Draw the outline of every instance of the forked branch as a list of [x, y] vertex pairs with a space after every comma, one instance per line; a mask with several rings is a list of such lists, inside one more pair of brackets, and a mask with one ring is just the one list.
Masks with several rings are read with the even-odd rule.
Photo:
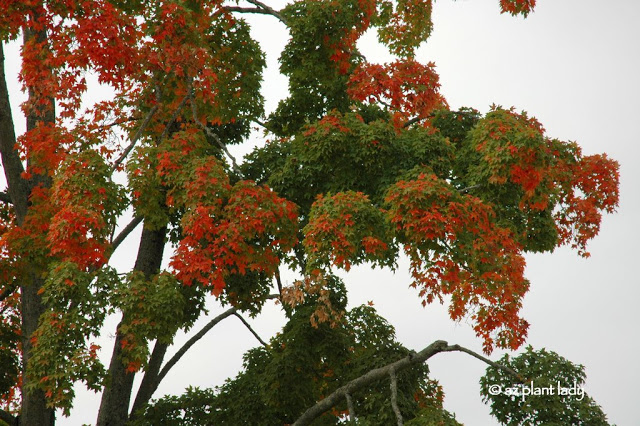
[[228, 12], [230, 12], [256, 14], [268, 15], [272, 16], [276, 18], [284, 24], [287, 25], [287, 21], [281, 13], [281, 12], [276, 10], [265, 4], [257, 0], [245, 0], [256, 7], [229, 6], [224, 6], [223, 9]]
[[[173, 356], [163, 367], [160, 371], [157, 378], [157, 384], [159, 384], [170, 370], [194, 344], [198, 342], [202, 338], [216, 325], [224, 319], [237, 313], [238, 308], [232, 307], [222, 313], [214, 318], [198, 332], [189, 339]], [[275, 299], [279, 297], [279, 295], [271, 294], [266, 297], [266, 299]], [[257, 338], [261, 340], [263, 339]]]
[[[492, 361], [466, 348], [456, 345], [449, 346], [447, 342], [439, 340], [434, 342], [417, 353], [413, 353], [399, 360], [382, 367], [374, 369], [342, 386], [307, 410], [297, 419], [293, 426], [309, 425], [314, 420], [340, 402], [343, 398], [347, 398], [347, 395], [351, 395], [356, 391], [385, 378], [391, 377], [393, 390], [393, 382], [395, 374], [401, 371], [419, 364], [423, 363], [433, 356], [441, 352], [453, 352], [457, 351], [466, 353], [494, 367], [499, 368], [515, 376], [521, 381], [521, 376], [513, 370]], [[401, 416], [397, 419], [401, 423]]]

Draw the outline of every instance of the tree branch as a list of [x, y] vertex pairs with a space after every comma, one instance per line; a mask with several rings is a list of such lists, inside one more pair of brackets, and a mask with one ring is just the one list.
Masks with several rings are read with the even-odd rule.
[[348, 393], [350, 394], [377, 381], [389, 376], [390, 370], [401, 371], [409, 367], [422, 363], [434, 355], [445, 350], [448, 344], [444, 341], [436, 341], [416, 354], [411, 354], [401, 359], [386, 366], [374, 369], [342, 386], [307, 410], [297, 419], [293, 426], [300, 426], [307, 425], [337, 404]]
[[185, 95], [176, 109], [173, 113], [169, 121], [166, 125], [164, 130], [160, 137], [159, 142], [163, 140], [168, 134], [171, 128], [177, 119], [178, 116], [184, 107], [187, 101], [191, 97], [188, 92], [187, 95]]
[[390, 378], [391, 402], [392, 408], [396, 416], [398, 426], [403, 426], [403, 419], [397, 401], [397, 379], [394, 368], [391, 368], [389, 372]]
[[113, 170], [117, 169], [122, 163], [133, 149], [144, 131], [150, 122], [153, 116], [158, 110], [158, 104], [156, 104], [147, 114], [144, 119], [130, 143], [114, 163], [112, 167]]
[[446, 347], [445, 351], [450, 352], [461, 352], [466, 353], [488, 364], [489, 365], [502, 370], [511, 375], [515, 377], [520, 381], [524, 381], [524, 378], [518, 373], [514, 370], [508, 367], [501, 364], [495, 362], [471, 350], [461, 346], [457, 344]]
[[346, 392], [345, 396], [349, 413], [349, 421], [354, 422], [356, 419], [355, 409], [354, 408], [353, 401], [350, 394]]
[[414, 124], [422, 120], [429, 118], [430, 117], [425, 117], [417, 116], [415, 117], [410, 119], [406, 122], [404, 123], [403, 127], [406, 128], [413, 124]]
[[282, 300], [282, 291], [283, 287], [279, 271], [279, 268], [276, 268], [275, 273], [275, 277], [277, 285], [279, 295], [279, 299]]
[[273, 16], [280, 20], [280, 21], [286, 25], [287, 23], [286, 19], [284, 18], [280, 12], [274, 9], [258, 0], [247, 0], [247, 2], [254, 5], [267, 11]]
[[474, 185], [460, 189], [460, 190], [457, 191], [461, 193], [466, 193], [474, 189], [478, 188], [482, 186], [481, 184], [478, 184]]
[[[235, 314], [238, 308], [232, 307], [222, 313], [214, 318], [197, 333], [188, 340], [173, 356], [164, 366], [160, 371], [158, 375], [157, 382], [158, 386], [169, 371], [192, 346], [203, 337], [216, 325], [223, 320], [228, 317]], [[279, 297], [277, 294], [271, 294], [266, 297], [266, 299], [275, 299]]]
[[20, 225], [26, 216], [28, 205], [28, 198], [30, 190], [28, 183], [23, 177], [24, 167], [17, 151], [15, 148], [16, 142], [15, 132], [4, 68], [4, 57], [3, 43], [0, 41], [0, 153], [2, 161], [2, 166], [8, 186], [8, 193], [14, 205], [17, 221]]
[[157, 382], [158, 386], [159, 384], [170, 370], [184, 355], [189, 349], [210, 331], [213, 327], [226, 318], [234, 314], [238, 308], [232, 307], [222, 313], [214, 318], [184, 344], [163, 367], [158, 374]]
[[156, 390], [159, 383], [158, 378], [158, 374], [169, 344], [164, 342], [156, 341], [141, 383], [135, 398], [130, 414], [130, 420], [136, 419], [138, 412], [144, 408], [147, 404]]
[[441, 352], [450, 352], [457, 351], [466, 353], [495, 367], [501, 368], [521, 379], [521, 377], [515, 371], [494, 362], [470, 350], [458, 345], [449, 346], [446, 341], [439, 340], [434, 342], [417, 353], [413, 353], [399, 360], [382, 367], [371, 370], [363, 375], [349, 382], [345, 385], [337, 389], [332, 393], [305, 411], [296, 421], [292, 426], [298, 426], [309, 425], [314, 420], [333, 407], [338, 404], [341, 399], [352, 393], [386, 377], [391, 375], [391, 371], [396, 373], [416, 365], [421, 364], [433, 356]]
[[130, 223], [125, 226], [116, 237], [112, 240], [111, 245], [112, 252], [116, 250], [116, 249], [126, 238], [144, 219], [141, 217], [134, 217]]
[[239, 318], [246, 327], [254, 336], [263, 346], [268, 347], [268, 345], [257, 333], [241, 315], [234, 311], [234, 315]]
[[242, 173], [237, 163], [235, 158], [228, 150], [218, 135], [203, 123], [199, 120], [198, 116], [197, 107], [195, 100], [193, 96], [192, 90], [189, 90], [189, 96], [191, 101], [192, 115], [194, 121], [205, 133], [208, 136], [214, 140], [218, 146], [226, 155], [231, 161], [233, 170], [240, 176], [242, 176]]
[[229, 6], [225, 6], [224, 9], [225, 10], [229, 12], [246, 13], [259, 14], [270, 15], [274, 16], [272, 15], [274, 14], [269, 11], [262, 8], [256, 7], [249, 7]]

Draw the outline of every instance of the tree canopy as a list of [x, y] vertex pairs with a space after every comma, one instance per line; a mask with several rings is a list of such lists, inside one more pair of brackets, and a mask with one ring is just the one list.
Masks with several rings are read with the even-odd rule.
[[[10, 1], [0, 5], [0, 36], [3, 41], [23, 37], [21, 82], [29, 98], [22, 106], [28, 131], [16, 136], [2, 60], [0, 88], [0, 150], [6, 185], [0, 196], [0, 382], [1, 420], [9, 424], [54, 425], [56, 409], [67, 415], [73, 407], [75, 382], [103, 394], [96, 424], [336, 424], [349, 418], [357, 424], [457, 425], [454, 415], [443, 409], [443, 390], [424, 362], [440, 352], [462, 351], [490, 365], [483, 382], [483, 395], [498, 420], [507, 424], [607, 424], [601, 409], [590, 399], [527, 400], [491, 394], [488, 386], [583, 384], [584, 370], [552, 352], [528, 350], [520, 356], [494, 361], [460, 346], [437, 340], [416, 353], [397, 341], [393, 327], [370, 306], [347, 308], [348, 284], [336, 272], [359, 264], [395, 269], [401, 256], [408, 258], [412, 286], [425, 307], [434, 302], [447, 303], [451, 320], [469, 322], [488, 356], [496, 348], [516, 350], [526, 342], [528, 324], [519, 311], [531, 283], [524, 277], [526, 252], [549, 252], [566, 244], [587, 258], [587, 243], [598, 233], [603, 213], [613, 213], [618, 205], [618, 163], [604, 154], [584, 155], [577, 144], [552, 138], [538, 120], [521, 110], [494, 105], [486, 115], [473, 108], [451, 109], [442, 93], [434, 64], [417, 62], [414, 51], [431, 35], [432, 0], [298, 0], [278, 11], [257, 0], [247, 6], [218, 0], [104, 0]], [[274, 298], [288, 318], [281, 332], [245, 354], [242, 372], [215, 390], [191, 388], [183, 395], [151, 400], [160, 382], [186, 351], [213, 326], [230, 316], [255, 315]], [[288, 96], [271, 112], [265, 112], [261, 89], [266, 57], [242, 16], [252, 13], [269, 15], [291, 35], [280, 56], [280, 72], [288, 78]], [[166, 353], [179, 330], [189, 330], [205, 312], [208, 293], [228, 307], [167, 361]], [[371, 63], [357, 50], [357, 40], [371, 28], [396, 59], [389, 63]], [[117, 270], [109, 260], [137, 226], [143, 227], [134, 266], [130, 271]], [[110, 364], [100, 361], [95, 339], [101, 335], [107, 315], [120, 315]], [[240, 162], [231, 155], [227, 146], [247, 142], [255, 125], [263, 129], [263, 142]], [[88, 72], [113, 91], [111, 99], [86, 104]], [[533, 11], [535, 0], [500, 0], [501, 12], [526, 16]], [[284, 286], [279, 273], [288, 268], [300, 278]], [[133, 394], [134, 375], [143, 374], [142, 386]]]

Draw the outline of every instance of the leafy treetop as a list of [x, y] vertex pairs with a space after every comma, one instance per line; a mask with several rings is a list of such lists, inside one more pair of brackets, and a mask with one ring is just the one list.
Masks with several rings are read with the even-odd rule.
[[[41, 392], [49, 408], [72, 409], [74, 381], [84, 381], [90, 389], [110, 389], [113, 377], [150, 369], [149, 341], [168, 345], [178, 329], [188, 329], [203, 311], [207, 291], [237, 309], [257, 314], [269, 296], [274, 278], [290, 324], [268, 347], [247, 354], [244, 372], [214, 395], [214, 406], [236, 387], [260, 384], [256, 398], [274, 417], [293, 421], [301, 409], [338, 386], [337, 378], [375, 367], [374, 349], [384, 351], [384, 361], [407, 352], [389, 332], [376, 338], [361, 326], [366, 322], [381, 330], [389, 326], [369, 308], [346, 311], [345, 286], [337, 282], [332, 270], [365, 263], [394, 268], [401, 252], [409, 257], [412, 282], [424, 304], [448, 300], [451, 319], [469, 318], [487, 353], [498, 347], [516, 349], [525, 341], [528, 323], [518, 314], [529, 285], [524, 276], [524, 252], [549, 251], [567, 243], [587, 257], [586, 243], [598, 233], [602, 213], [615, 211], [618, 201], [618, 164], [604, 155], [583, 155], [577, 144], [549, 138], [539, 122], [525, 113], [494, 106], [486, 115], [469, 108], [451, 111], [441, 91], [434, 64], [419, 64], [413, 52], [431, 33], [432, 0], [375, 1], [371, 0], [294, 1], [278, 12], [258, 2], [257, 11], [273, 15], [287, 26], [291, 36], [280, 57], [281, 72], [289, 78], [289, 95], [265, 119], [260, 87], [265, 58], [239, 8], [220, 1], [188, 0], [141, 1], [137, 0], [8, 0], [0, 4], [0, 36], [4, 41], [23, 34], [21, 81], [30, 98], [22, 106], [29, 129], [15, 141], [2, 139], [2, 155], [11, 203], [2, 202], [0, 214], [0, 331], [0, 395], [6, 404], [14, 402], [20, 385], [24, 394]], [[114, 236], [123, 214], [130, 206], [144, 228], [135, 270], [121, 275], [109, 265], [110, 256], [130, 230]], [[399, 404], [419, 419], [421, 410], [434, 406], [424, 368], [398, 378], [405, 398]], [[97, 358], [98, 347], [90, 341], [99, 335], [106, 314], [122, 312], [114, 353], [119, 354], [108, 370]], [[371, 64], [356, 50], [356, 42], [368, 28], [377, 28], [380, 39], [398, 59], [388, 64]], [[262, 124], [272, 140], [248, 155], [240, 166], [228, 153], [227, 145], [245, 141], [253, 123]], [[113, 98], [82, 108], [89, 72], [114, 90]], [[295, 400], [279, 401], [281, 382], [262, 375], [292, 361], [301, 376], [282, 378]], [[297, 335], [329, 335], [333, 346], [311, 354], [297, 339]], [[535, 0], [500, 0], [501, 11], [526, 16], [535, 7]], [[278, 268], [284, 264], [300, 273], [300, 281], [282, 289]], [[358, 398], [355, 404], [369, 416], [392, 416]], [[160, 270], [166, 238], [174, 245], [167, 270]], [[35, 320], [20, 310], [21, 306], [37, 306]], [[27, 365], [24, 377], [17, 368], [20, 356]]]

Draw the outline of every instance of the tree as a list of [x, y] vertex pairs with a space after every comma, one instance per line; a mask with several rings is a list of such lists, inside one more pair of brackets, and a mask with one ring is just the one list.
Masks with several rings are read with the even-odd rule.
[[[3, 40], [23, 36], [21, 79], [30, 99], [23, 105], [28, 131], [16, 138], [4, 77], [0, 83], [0, 145], [7, 190], [1, 193], [0, 346], [3, 421], [31, 425], [54, 424], [54, 408], [68, 413], [73, 403], [73, 384], [78, 381], [103, 394], [97, 424], [108, 425], [192, 416], [192, 421], [232, 422], [245, 415], [248, 422], [307, 422], [317, 417], [330, 424], [349, 414], [364, 424], [406, 419], [416, 424], [456, 421], [442, 408], [440, 387], [429, 378], [424, 361], [439, 352], [464, 351], [491, 364], [487, 358], [439, 340], [415, 355], [395, 340], [392, 327], [369, 306], [346, 311], [346, 287], [333, 272], [363, 263], [394, 268], [401, 252], [409, 258], [413, 282], [425, 304], [447, 300], [452, 320], [469, 319], [487, 354], [497, 347], [515, 349], [525, 343], [527, 323], [518, 313], [529, 284], [524, 277], [523, 252], [548, 251], [567, 243], [586, 256], [586, 243], [598, 233], [602, 212], [613, 212], [618, 202], [618, 164], [604, 155], [584, 156], [577, 145], [550, 138], [540, 123], [525, 113], [496, 106], [485, 116], [470, 107], [451, 112], [441, 92], [433, 64], [418, 64], [413, 50], [428, 38], [431, 30], [431, 2], [299, 1], [277, 11], [256, 0], [248, 7], [201, 1], [65, 0], [2, 3], [0, 29]], [[148, 405], [160, 381], [180, 357], [164, 360], [177, 330], [190, 328], [204, 310], [207, 292], [231, 307], [194, 339], [228, 316], [258, 313], [269, 299], [278, 298], [289, 320], [282, 333], [246, 355], [244, 371], [216, 392], [193, 390], [175, 403]], [[289, 79], [289, 97], [264, 119], [260, 87], [265, 57], [241, 16], [247, 13], [269, 14], [289, 29], [291, 37], [281, 56], [281, 70]], [[356, 40], [371, 27], [398, 60], [387, 64], [371, 64], [356, 50]], [[124, 273], [109, 266], [109, 258], [135, 228], [143, 225], [134, 270]], [[93, 340], [100, 333], [106, 314], [121, 313], [110, 365], [102, 366]], [[255, 150], [240, 164], [228, 153], [227, 145], [245, 142], [255, 122], [273, 139]], [[87, 71], [114, 90], [114, 98], [83, 108]], [[502, 12], [527, 15], [536, 3], [532, 0], [502, 0]], [[283, 288], [278, 271], [284, 266], [300, 273], [300, 281]], [[242, 410], [242, 395], [260, 403], [258, 412]], [[130, 411], [134, 375], [145, 374]], [[212, 418], [199, 418], [205, 407], [215, 407]], [[161, 270], [164, 252], [171, 255], [170, 268]], [[129, 207], [135, 214], [127, 225], [121, 219]], [[518, 378], [516, 366], [501, 368]]]

